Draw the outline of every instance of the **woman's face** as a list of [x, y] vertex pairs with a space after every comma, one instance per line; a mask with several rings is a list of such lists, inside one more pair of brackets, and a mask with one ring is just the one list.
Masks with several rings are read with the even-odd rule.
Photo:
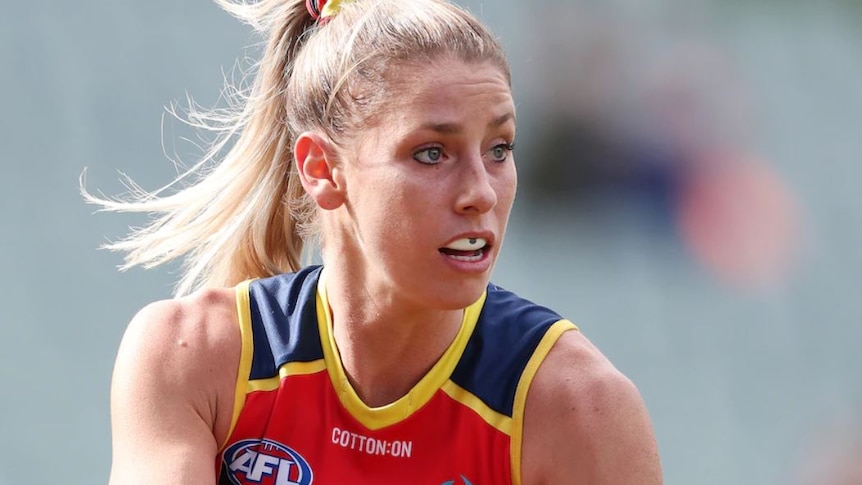
[[475, 302], [484, 290], [501, 247], [516, 189], [517, 179], [512, 149], [515, 133], [515, 107], [505, 74], [489, 63], [470, 63], [446, 58], [421, 66], [411, 65], [396, 69], [391, 98], [383, 113], [359, 134], [354, 144], [344, 150], [342, 167], [347, 201], [335, 214], [335, 224], [328, 227], [327, 244], [337, 237], [337, 254], [327, 254], [327, 264], [349, 265], [352, 280], [363, 283], [375, 298], [394, 298], [430, 308], [457, 309]]

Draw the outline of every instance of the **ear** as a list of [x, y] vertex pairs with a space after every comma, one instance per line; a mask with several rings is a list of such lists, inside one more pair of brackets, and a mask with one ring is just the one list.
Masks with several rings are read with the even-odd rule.
[[305, 132], [298, 136], [293, 149], [294, 159], [301, 182], [305, 190], [320, 208], [327, 210], [332, 210], [341, 206], [345, 200], [345, 187], [343, 177], [340, 169], [335, 163], [335, 152], [327, 138], [318, 133], [312, 132]]

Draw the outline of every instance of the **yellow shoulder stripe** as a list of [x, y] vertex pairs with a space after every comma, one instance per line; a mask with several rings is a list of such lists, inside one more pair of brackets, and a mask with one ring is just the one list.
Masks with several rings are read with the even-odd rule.
[[565, 332], [571, 330], [578, 330], [577, 326], [567, 320], [559, 320], [548, 329], [527, 364], [522, 374], [516, 389], [512, 420], [512, 430], [510, 444], [511, 465], [513, 485], [521, 485], [521, 457], [523, 437], [524, 413], [528, 390], [541, 364], [561, 335]]
[[457, 385], [457, 384], [450, 380], [442, 386], [442, 390], [453, 399], [468, 407], [474, 411], [487, 423], [507, 435], [511, 435], [512, 425], [512, 418], [497, 412], [488, 406], [474, 394]]
[[233, 432], [245, 402], [247, 384], [251, 369], [253, 353], [253, 338], [251, 324], [251, 314], [249, 298], [249, 287], [251, 279], [238, 284], [235, 289], [238, 323], [241, 339], [241, 353], [234, 395], [234, 402], [231, 423], [227, 434], [221, 448], [226, 445]]

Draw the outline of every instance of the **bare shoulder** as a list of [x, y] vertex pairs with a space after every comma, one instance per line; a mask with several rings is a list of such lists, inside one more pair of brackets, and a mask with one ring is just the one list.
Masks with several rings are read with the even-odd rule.
[[241, 338], [237, 323], [235, 294], [233, 289], [209, 289], [178, 299], [155, 302], [141, 309], [127, 327], [118, 352], [112, 380], [111, 397], [112, 442], [113, 448], [112, 484], [187, 482], [182, 476], [175, 473], [178, 469], [190, 474], [188, 483], [197, 483], [193, 477], [213, 472], [214, 457], [229, 428], [233, 410], [234, 392], [241, 349]]
[[[195, 399], [204, 416], [217, 431], [219, 419], [225, 414], [230, 416], [231, 410], [224, 414], [224, 404], [231, 404], [240, 355], [241, 341], [237, 323], [235, 294], [233, 289], [206, 289], [185, 297], [151, 303], [139, 311], [129, 324], [120, 347], [115, 368], [114, 385], [121, 385], [124, 370], [129, 370], [138, 388], [146, 382], [166, 391], [172, 391]], [[225, 403], [222, 398], [226, 393], [229, 399]]]
[[612, 365], [610, 361], [580, 332], [571, 331], [563, 334], [551, 350], [537, 372], [529, 390], [525, 410], [522, 473], [524, 485], [549, 484], [632, 485], [657, 485], [662, 483], [661, 470], [654, 434], [645, 405], [635, 385]]
[[134, 316], [126, 330], [120, 349], [120, 358], [124, 353], [133, 352], [139, 358], [154, 353], [160, 363], [169, 365], [178, 360], [193, 361], [211, 351], [220, 351], [240, 342], [236, 324], [236, 304], [234, 289], [206, 289], [182, 298], [157, 301], [144, 307]]

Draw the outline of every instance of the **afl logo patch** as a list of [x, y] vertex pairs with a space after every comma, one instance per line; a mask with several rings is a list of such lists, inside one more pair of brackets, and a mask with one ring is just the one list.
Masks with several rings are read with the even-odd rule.
[[223, 454], [223, 465], [231, 482], [237, 485], [242, 485], [251, 483], [266, 485], [311, 485], [313, 480], [313, 473], [308, 463], [299, 453], [280, 443], [269, 440], [243, 440], [228, 447]]

